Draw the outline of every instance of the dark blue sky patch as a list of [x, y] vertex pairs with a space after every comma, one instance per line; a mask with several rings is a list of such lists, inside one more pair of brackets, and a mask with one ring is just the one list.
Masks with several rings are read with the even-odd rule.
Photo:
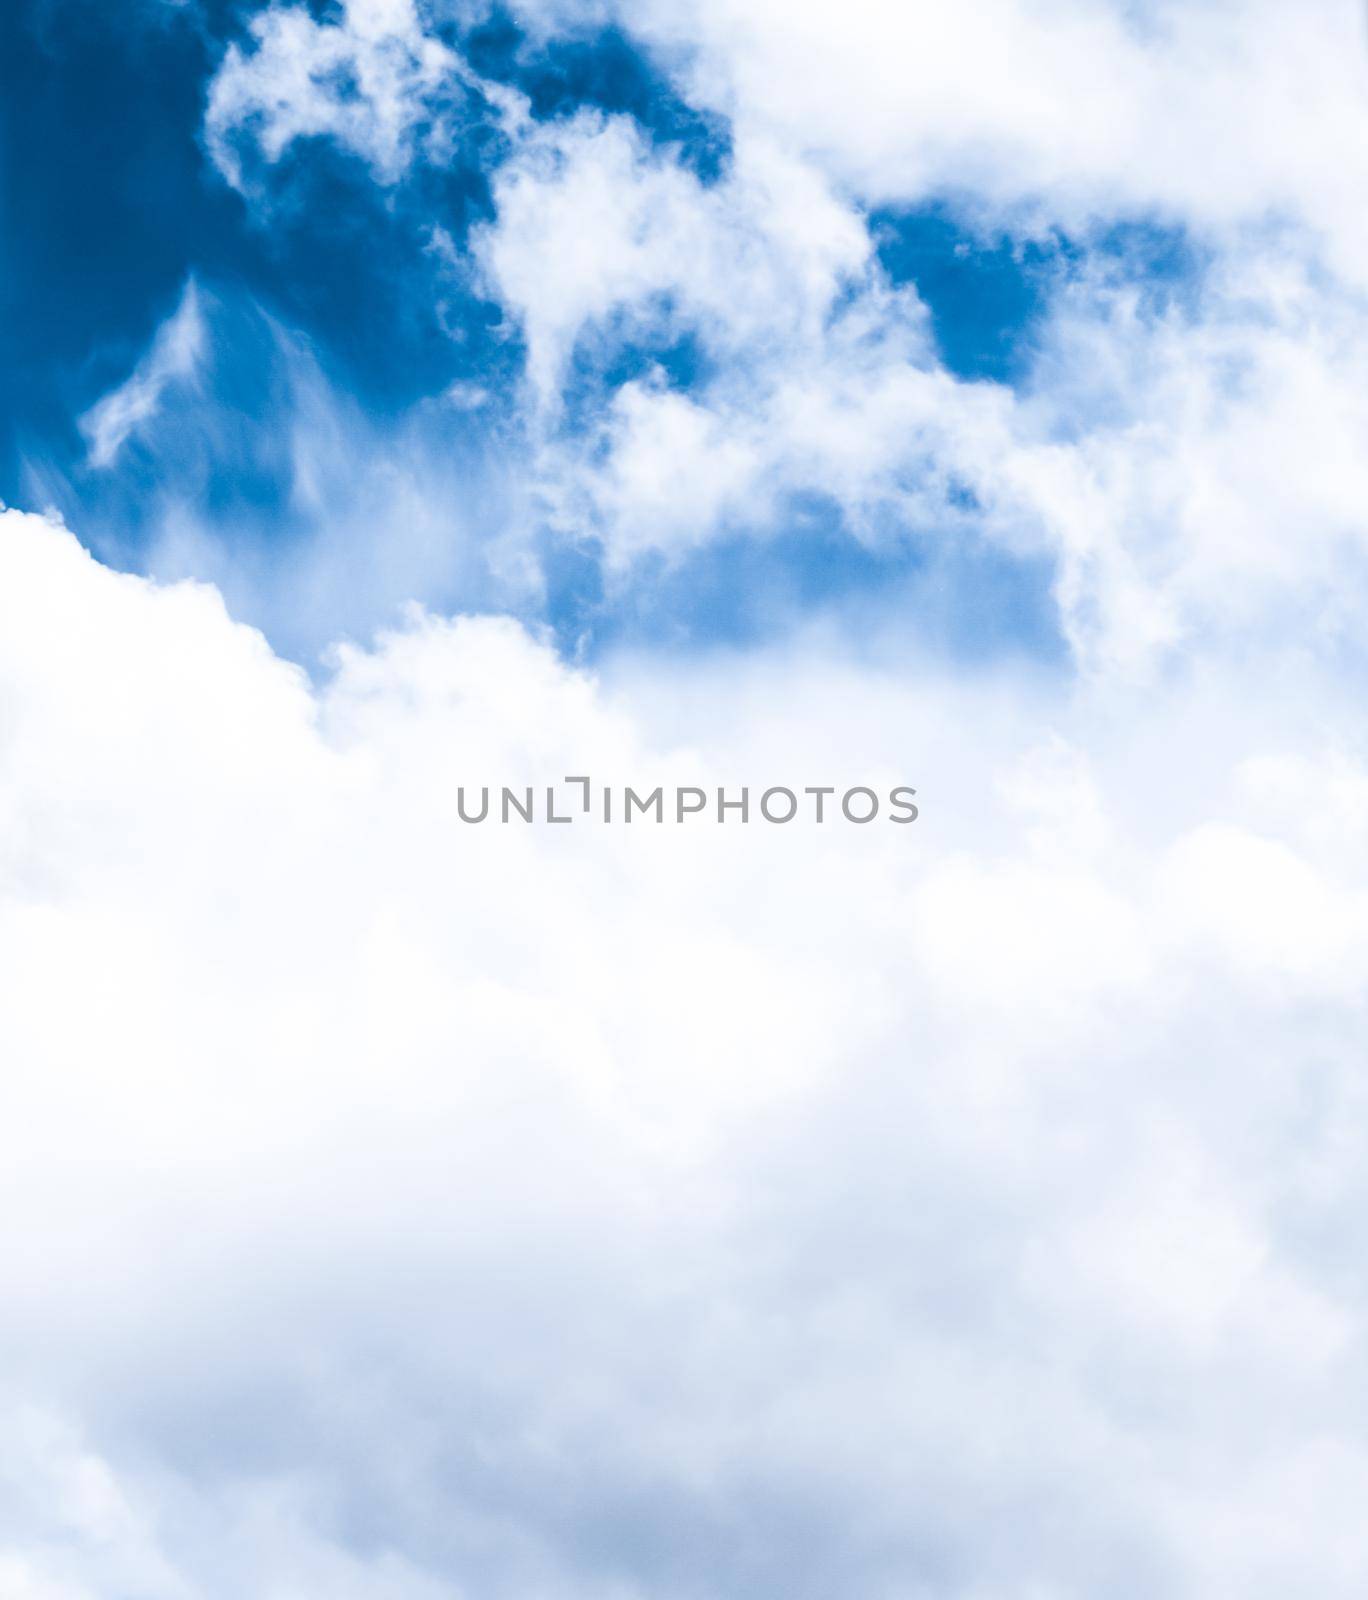
[[713, 374], [713, 368], [698, 332], [671, 319], [661, 323], [659, 337], [619, 343], [612, 351], [599, 374], [606, 390], [612, 391], [627, 383], [650, 376], [662, 379], [672, 388], [686, 392], [704, 385]]
[[658, 146], [670, 146], [703, 183], [712, 183], [724, 172], [731, 155], [730, 129], [723, 117], [693, 107], [680, 97], [668, 77], [619, 29], [611, 27], [575, 35], [553, 37], [544, 43], [530, 41], [505, 9], [496, 6], [488, 20], [468, 34], [452, 39], [482, 76], [512, 85], [528, 96], [535, 115], [542, 120], [569, 115], [588, 105], [609, 114], [630, 115]]
[[563, 429], [568, 436], [584, 436], [597, 426], [616, 393], [627, 383], [642, 382], [688, 392], [704, 386], [715, 372], [699, 331], [676, 316], [667, 297], [659, 297], [653, 304], [622, 313], [585, 329], [575, 343], [562, 385]]
[[879, 261], [895, 285], [912, 284], [928, 308], [943, 364], [959, 377], [1011, 383], [1023, 375], [1032, 354], [1031, 334], [1046, 302], [1050, 267], [1056, 253], [1050, 246], [1001, 236], [986, 240], [959, 223], [948, 206], [938, 201], [912, 210], [879, 210], [869, 217]]
[[[227, 285], [235, 302], [253, 301], [309, 341], [332, 381], [375, 416], [397, 416], [416, 401], [465, 379], [506, 388], [520, 367], [521, 349], [496, 307], [476, 297], [431, 248], [434, 222], [458, 239], [491, 213], [478, 128], [464, 159], [449, 170], [420, 169], [402, 192], [377, 189], [360, 162], [321, 139], [295, 146], [272, 173], [272, 205], [261, 223], [209, 164], [199, 137], [207, 83], [229, 37], [242, 38], [244, 7], [176, 8], [151, 0], [128, 9], [62, 0], [0, 8], [0, 499], [25, 504], [35, 480], [63, 485], [58, 498], [73, 527], [92, 536], [120, 512], [120, 536], [136, 541], [140, 520], [137, 440], [119, 460], [124, 486], [84, 473], [79, 417], [131, 372], [191, 275], [208, 286]], [[237, 436], [205, 490], [222, 497], [225, 474], [238, 469], [254, 503], [267, 507], [256, 459], [270, 459], [277, 420], [268, 407], [236, 408], [226, 389], [215, 437]], [[217, 370], [240, 376], [255, 347], [239, 337]], [[203, 411], [186, 418], [187, 437], [204, 449]], [[173, 481], [186, 485], [190, 443], [174, 460]], [[263, 436], [249, 449], [244, 436], [255, 426]], [[166, 465], [167, 429], [162, 428], [159, 460]]]
[[400, 189], [379, 189], [362, 161], [324, 138], [294, 143], [269, 176], [270, 204], [260, 224], [244, 219], [239, 278], [275, 313], [319, 343], [338, 379], [369, 405], [391, 413], [455, 381], [508, 365], [506, 343], [495, 336], [502, 319], [499, 309], [471, 293], [467, 281], [449, 287], [443, 262], [433, 247], [435, 226], [460, 243], [472, 225], [493, 216], [486, 180], [472, 161], [440, 171], [420, 166]]
[[200, 114], [200, 82], [207, 66], [202, 39], [191, 26], [131, 29], [110, 9], [87, 4], [64, 7], [59, 30], [53, 13], [19, 6], [0, 7], [0, 418], [0, 496], [13, 497], [19, 450], [40, 441], [75, 449], [74, 417], [125, 373], [179, 292], [189, 266], [192, 241], [230, 229], [232, 206], [200, 182], [201, 157], [194, 138]]
[[300, 531], [289, 508], [294, 488], [290, 428], [298, 409], [294, 380], [270, 322], [251, 306], [224, 304], [207, 288], [199, 294], [210, 345], [200, 371], [170, 380], [153, 415], [128, 435], [109, 467], [90, 465], [83, 451], [60, 472], [50, 468], [44, 481], [57, 509], [100, 554], [128, 565], [155, 535], [167, 505], [190, 507], [207, 529], [230, 528], [235, 545], [290, 538]]
[[1017, 237], [1005, 231], [986, 233], [961, 219], [952, 201], [938, 200], [914, 209], [875, 211], [869, 221], [879, 260], [894, 285], [912, 284], [928, 308], [941, 359], [956, 376], [1019, 385], [1029, 383], [1041, 326], [1056, 292], [1087, 274], [1101, 281], [1135, 286], [1146, 314], [1194, 313], [1207, 255], [1183, 229], [1151, 217], [1130, 218], [1074, 237], [1055, 230], [1039, 236]]
[[[472, 107], [454, 163], [441, 168], [417, 161], [402, 183], [381, 189], [360, 159], [322, 138], [297, 141], [274, 166], [251, 169], [270, 199], [259, 218], [210, 166], [200, 140], [206, 84], [230, 40], [251, 49], [246, 23], [255, 8], [225, 0], [179, 9], [154, 0], [116, 9], [85, 0], [37, 0], [0, 9], [0, 497], [17, 502], [33, 465], [74, 478], [85, 447], [75, 420], [129, 374], [189, 276], [232, 286], [312, 342], [332, 379], [373, 413], [392, 416], [457, 381], [510, 390], [523, 357], [517, 330], [432, 248], [437, 227], [461, 250], [472, 225], [493, 216], [487, 173], [502, 135]], [[474, 36], [482, 70], [496, 70], [530, 94], [542, 115], [561, 115], [583, 102], [636, 116], [655, 138], [679, 145], [703, 169], [714, 170], [725, 155], [725, 131], [683, 105], [651, 64], [615, 32], [561, 42], [539, 53], [497, 17]], [[682, 384], [694, 358], [684, 337], [617, 356], [618, 382], [650, 362]], [[333, 17], [327, 6], [313, 6], [320, 21]]]

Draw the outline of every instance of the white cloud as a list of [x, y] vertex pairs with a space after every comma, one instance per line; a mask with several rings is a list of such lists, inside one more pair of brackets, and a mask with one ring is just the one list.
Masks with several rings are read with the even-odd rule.
[[226, 178], [239, 187], [245, 182], [238, 144], [245, 132], [269, 163], [276, 163], [292, 142], [313, 137], [328, 137], [367, 162], [379, 182], [395, 182], [420, 144], [434, 154], [449, 150], [448, 112], [463, 98], [465, 83], [460, 58], [424, 30], [413, 0], [346, 0], [339, 21], [316, 21], [304, 6], [271, 6], [250, 19], [253, 44], [248, 51], [231, 44], [213, 80], [205, 115], [205, 137], [212, 157]]
[[[776, 6], [753, 0], [652, 0], [620, 9], [624, 23], [659, 52], [694, 99], [734, 118], [739, 137], [773, 139], [872, 201], [906, 201], [945, 192], [974, 205], [1077, 228], [1092, 219], [1155, 211], [1201, 229], [1237, 226], [1279, 215], [1298, 217], [1326, 236], [1339, 270], [1368, 274], [1368, 232], [1352, 196], [1364, 185], [1368, 115], [1368, 35], [1356, 0], [1319, 0], [1293, 9], [1272, 0], [1149, 0], [994, 0], [971, 9], [858, 0], [835, 13], [819, 0]], [[574, 27], [577, 6], [535, 0], [518, 8], [534, 26]]]
[[80, 420], [81, 429], [89, 443], [89, 463], [98, 468], [111, 467], [127, 440], [158, 414], [167, 387], [175, 382], [193, 379], [200, 369], [206, 350], [206, 328], [194, 279], [188, 281], [175, 311], [158, 329], [150, 345], [128, 378], [96, 403]]
[[[877, 544], [909, 535], [942, 547], [984, 540], [1055, 563], [1061, 626], [1085, 668], [1142, 677], [1179, 652], [1228, 650], [1239, 638], [1346, 635], [1362, 602], [1366, 319], [1358, 295], [1328, 274], [1312, 240], [1296, 230], [1253, 229], [1165, 302], [1104, 258], [1061, 286], [1034, 336], [1039, 350], [1022, 390], [957, 380], [938, 363], [916, 292], [893, 289], [873, 262], [864, 223], [808, 167], [741, 145], [735, 172], [710, 188], [670, 158], [649, 153], [625, 122], [582, 117], [541, 130], [496, 178], [497, 222], [474, 242], [491, 288], [524, 326], [535, 403], [553, 425], [539, 454], [539, 483], [557, 525], [574, 534], [596, 530], [619, 572], [646, 550], [677, 556], [730, 532], [782, 528], [795, 493], [828, 496], [853, 534]], [[651, 374], [622, 383], [586, 429], [554, 431], [570, 350], [615, 336], [634, 323], [662, 333], [689, 331], [701, 341], [709, 369], [684, 392]]]
[[1143, 311], [1132, 290], [1083, 287], [1056, 307], [1016, 447], [990, 472], [996, 495], [1031, 506], [1060, 556], [1062, 609], [1082, 658], [1130, 670], [1145, 662], [1302, 641], [1315, 653], [1344, 647], [1365, 597], [1361, 580], [1367, 484], [1358, 442], [1368, 421], [1362, 402], [1368, 325], [1357, 297], [1330, 283], [1298, 241], [1248, 238], [1241, 256], [1213, 267], [1188, 310]]
[[[836, 16], [818, 0], [776, 7], [756, 0], [647, 0], [629, 7], [572, 0], [521, 0], [512, 10], [536, 39], [584, 33], [616, 21], [660, 61], [690, 102], [727, 117], [739, 148], [776, 147], [866, 203], [910, 203], [946, 194], [973, 212], [1034, 229], [1056, 223], [1076, 231], [1121, 216], [1154, 215], [1217, 235], [1272, 218], [1297, 219], [1323, 240], [1336, 270], [1362, 282], [1368, 271], [1368, 230], [1352, 200], [1368, 175], [1368, 31], [1356, 0], [1316, 0], [1292, 10], [1274, 0], [1101, 0], [990, 0], [970, 14], [920, 2], [891, 9], [880, 0], [853, 0]], [[368, 156], [380, 176], [392, 180], [415, 151], [408, 134], [424, 121], [437, 86], [463, 72], [461, 57], [439, 42], [433, 20], [445, 15], [468, 27], [485, 8], [382, 0], [347, 0], [340, 22], [316, 23], [302, 7], [272, 8], [253, 21], [257, 50], [231, 49], [214, 83], [209, 112], [210, 142], [230, 174], [236, 170], [220, 141], [235, 128], [252, 125], [269, 160], [296, 136], [327, 134]], [[339, 74], [359, 80], [341, 94]]]
[[[673, 677], [634, 662], [587, 679], [505, 620], [413, 621], [370, 652], [348, 649], [317, 691], [199, 585], [160, 587], [97, 566], [63, 530], [10, 512], [0, 522], [0, 838], [0, 1157], [6, 1207], [4, 1367], [23, 1383], [26, 1422], [3, 1429], [12, 1504], [0, 1572], [18, 1595], [332, 1593], [365, 1597], [830, 1592], [849, 1594], [1205, 1593], [1358, 1595], [1368, 1563], [1358, 1504], [1368, 1453], [1342, 1398], [1362, 1381], [1360, 991], [1368, 891], [1352, 708], [1320, 670], [1288, 659], [1260, 698], [1236, 672], [1132, 700], [1114, 689], [951, 682], [927, 664], [886, 670], [806, 647]], [[463, 831], [454, 814], [457, 783], [553, 780], [579, 770], [616, 782], [913, 781], [924, 807], [913, 829], [492, 827]]]
[[[1009, 397], [989, 386], [958, 384], [938, 365], [924, 307], [913, 289], [893, 289], [875, 264], [866, 221], [809, 167], [758, 141], [739, 149], [732, 170], [718, 183], [706, 186], [672, 154], [654, 154], [627, 119], [586, 114], [531, 132], [495, 177], [496, 224], [478, 231], [472, 248], [490, 290], [514, 315], [528, 342], [527, 371], [539, 434], [538, 479], [557, 527], [600, 533], [615, 569], [648, 550], [677, 555], [731, 528], [767, 532], [785, 513], [785, 498], [803, 490], [832, 496], [856, 533], [874, 536], [881, 514], [915, 526], [964, 524], [952, 501], [976, 455], [993, 455], [1006, 443]], [[625, 336], [640, 342], [694, 336], [714, 372], [686, 393], [651, 375], [623, 383], [587, 429], [557, 430], [573, 351], [612, 347]]]
[[654, 155], [629, 119], [585, 114], [528, 131], [494, 178], [498, 226], [478, 231], [473, 250], [492, 288], [526, 330], [529, 380], [543, 406], [554, 398], [566, 379], [565, 366], [577, 337], [613, 316], [658, 319], [674, 315], [683, 328], [698, 327], [720, 356], [741, 360], [766, 343], [783, 346], [817, 334], [839, 289], [865, 269], [871, 248], [862, 219], [809, 170], [773, 147], [752, 146], [723, 184], [708, 188], [672, 154]]

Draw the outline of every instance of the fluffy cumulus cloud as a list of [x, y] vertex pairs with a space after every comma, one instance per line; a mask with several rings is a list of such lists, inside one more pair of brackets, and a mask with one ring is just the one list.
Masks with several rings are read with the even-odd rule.
[[[370, 651], [344, 650], [317, 690], [199, 584], [161, 587], [99, 567], [60, 526], [11, 513], [3, 521], [4, 1007], [7, 1240], [6, 1582], [16, 1595], [292, 1593], [427, 1594], [1070, 1593], [1357, 1593], [1368, 1559], [1356, 1515], [1368, 1458], [1351, 1403], [1363, 1377], [1361, 1032], [1368, 933], [1367, 769], [1331, 728], [1300, 725], [1313, 680], [1261, 705], [1218, 680], [1123, 707], [1096, 692], [880, 670], [813, 648], [712, 673], [576, 673], [512, 622], [416, 616]], [[612, 783], [915, 782], [924, 810], [914, 827], [460, 824], [457, 785], [585, 772]]]
[[[197, 173], [244, 228], [212, 274], [194, 262], [72, 412], [78, 458], [29, 464], [29, 511], [0, 511], [0, 1111], [0, 1596], [21, 1600], [331, 1595], [346, 1600], [693, 1600], [703, 1597], [1359, 1597], [1368, 1576], [1363, 1046], [1368, 962], [1368, 748], [1363, 721], [1368, 253], [1357, 196], [1368, 138], [1368, 53], [1351, 3], [921, 5], [464, 3], [348, 0], [256, 8], [210, 39]], [[561, 784], [570, 773], [620, 787], [916, 786], [917, 822], [462, 822], [460, 788]], [[784, 564], [801, 601], [745, 648], [660, 648]], [[985, 371], [957, 358], [952, 326], [987, 302], [990, 268], [1012, 285], [1011, 361]], [[421, 373], [405, 388], [373, 348], [423, 323]], [[353, 234], [375, 243], [369, 276], [342, 260]], [[865, 604], [841, 610], [841, 584], [875, 572]], [[1020, 620], [1043, 581], [1047, 639]]]

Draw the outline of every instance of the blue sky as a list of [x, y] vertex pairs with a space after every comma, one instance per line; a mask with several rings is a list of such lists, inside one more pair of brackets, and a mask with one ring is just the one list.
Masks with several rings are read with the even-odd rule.
[[[282, 442], [296, 403], [278, 337], [296, 341], [333, 397], [371, 429], [364, 450], [383, 455], [400, 430], [423, 456], [462, 459], [480, 477], [523, 427], [518, 388], [524, 352], [517, 322], [467, 270], [469, 229], [494, 220], [490, 172], [507, 158], [507, 137], [478, 114], [447, 160], [414, 164], [397, 181], [379, 186], [362, 158], [319, 137], [301, 140], [235, 190], [207, 153], [203, 124], [209, 83], [231, 41], [246, 42], [251, 7], [142, 5], [117, 18], [100, 6], [12, 7], [4, 17], [5, 378], [0, 494], [14, 506], [55, 506], [95, 551], [134, 570], [152, 569], [168, 499], [213, 542], [215, 559], [189, 558], [189, 570], [221, 578], [224, 561], [268, 572], [281, 552], [319, 537], [318, 509], [301, 508], [294, 490], [298, 466]], [[975, 655], [1009, 649], [1058, 653], [1048, 556], [1018, 562], [971, 539], [958, 554], [940, 540], [936, 517], [887, 509], [876, 531], [853, 529], [838, 498], [798, 485], [763, 517], [732, 516], [704, 549], [648, 558], [606, 584], [598, 539], [548, 526], [534, 510], [526, 534], [541, 580], [534, 592], [508, 593], [478, 557], [424, 576], [415, 595], [378, 591], [303, 629], [278, 619], [270, 602], [243, 586], [239, 608], [306, 660], [339, 628], [367, 635], [409, 597], [449, 609], [497, 606], [552, 623], [567, 650], [595, 652], [616, 641], [678, 649], [768, 637], [813, 612], [862, 615], [875, 603], [926, 638]], [[1028, 384], [1038, 330], [1055, 286], [1075, 269], [1081, 250], [1056, 228], [1016, 238], [944, 194], [909, 205], [861, 208], [878, 271], [921, 298], [933, 332], [926, 358], [965, 382]], [[526, 94], [532, 117], [552, 125], [588, 108], [630, 119], [644, 140], [710, 187], [733, 160], [726, 115], [690, 105], [645, 48], [615, 25], [576, 27], [563, 37], [534, 39], [497, 9], [465, 28], [438, 28], [483, 76]], [[729, 374], [694, 326], [668, 313], [582, 339], [568, 381], [562, 430], [587, 436], [620, 385], [649, 371], [686, 396]], [[80, 420], [131, 373], [192, 280], [209, 319], [208, 352], [194, 381], [173, 382], [113, 461], [92, 467]], [[1145, 241], [1114, 234], [1098, 246], [1144, 278], [1165, 270]], [[486, 392], [479, 409], [432, 417], [430, 405], [454, 384]], [[487, 498], [478, 533], [453, 517], [446, 537], [477, 544], [501, 532]], [[434, 260], [433, 228], [449, 242], [445, 259]]]
[[[1368, 207], [1368, 18], [1358, 0], [640, 0], [20, 1], [0, 8], [0, 1189], [0, 1474], [2, 1600], [1192, 1600], [1361, 1600], [1368, 1583], [1365, 1027], [1368, 961]], [[617, 789], [751, 793], [751, 816], [464, 822], [461, 790], [562, 786], [571, 773]], [[916, 789], [916, 826], [757, 816], [766, 788]]]

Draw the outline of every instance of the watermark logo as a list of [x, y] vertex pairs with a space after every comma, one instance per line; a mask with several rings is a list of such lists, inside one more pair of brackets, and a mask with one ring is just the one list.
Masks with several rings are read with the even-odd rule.
[[525, 822], [568, 824], [583, 820], [603, 824], [651, 822], [735, 824], [765, 823], [779, 826], [801, 819], [819, 823], [836, 822], [863, 825], [882, 820], [906, 826], [919, 816], [914, 787], [898, 786], [885, 792], [861, 784], [843, 789], [833, 785], [742, 787], [657, 786], [642, 793], [630, 786], [596, 785], [588, 776], [565, 776], [558, 785], [459, 787], [457, 793], [457, 815], [466, 824]]

